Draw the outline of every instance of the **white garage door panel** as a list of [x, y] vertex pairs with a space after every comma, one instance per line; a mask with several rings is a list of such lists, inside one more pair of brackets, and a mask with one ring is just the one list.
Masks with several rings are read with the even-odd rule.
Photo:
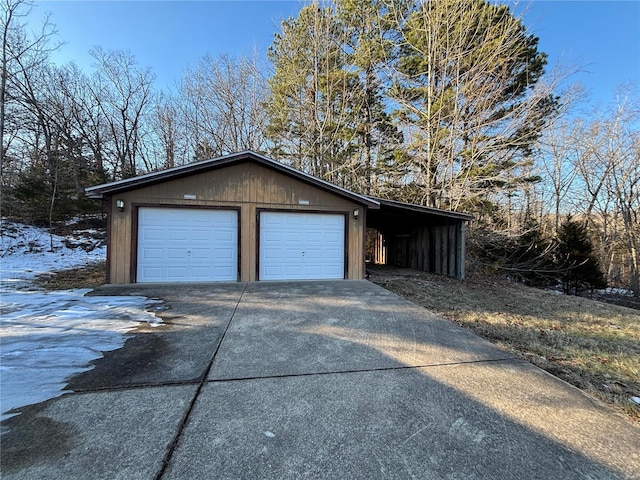
[[187, 276], [188, 273], [186, 267], [182, 266], [178, 267], [172, 266], [167, 266], [167, 280], [171, 280], [178, 281], [183, 278]]
[[160, 240], [160, 242], [163, 238], [163, 233], [162, 229], [150, 227], [145, 230], [146, 231], [141, 232], [142, 235], [144, 240]]
[[162, 275], [162, 268], [160, 267], [144, 267], [143, 270], [143, 275], [147, 277], [156, 277]]
[[344, 237], [345, 219], [344, 215], [303, 213], [261, 212], [260, 217], [260, 263], [259, 280], [305, 279], [344, 279]]
[[237, 228], [238, 216], [237, 211], [172, 208], [153, 208], [142, 207], [138, 213], [138, 249], [137, 282], [164, 282], [233, 281], [237, 280], [238, 236]]
[[193, 233], [187, 231], [185, 227], [179, 230], [173, 229], [168, 229], [166, 237], [167, 241], [186, 242], [189, 238], [189, 233]]
[[163, 257], [163, 250], [159, 248], [153, 248], [149, 247], [151, 248], [146, 248], [143, 252], [144, 259], [162, 259]]

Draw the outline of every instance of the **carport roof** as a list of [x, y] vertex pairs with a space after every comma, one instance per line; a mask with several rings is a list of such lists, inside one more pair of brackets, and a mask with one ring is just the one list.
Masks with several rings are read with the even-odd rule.
[[313, 176], [252, 151], [244, 151], [207, 160], [192, 163], [118, 181], [91, 187], [85, 189], [87, 197], [99, 199], [111, 196], [115, 194], [167, 181], [200, 173], [235, 164], [252, 161], [309, 184], [372, 209], [378, 209], [380, 205], [376, 199], [358, 194]]
[[378, 202], [382, 210], [385, 210], [408, 214], [413, 213], [421, 214], [464, 221], [471, 221], [474, 217], [468, 214], [419, 205], [397, 201], [385, 199], [377, 197], [368, 196], [366, 197], [372, 200]]

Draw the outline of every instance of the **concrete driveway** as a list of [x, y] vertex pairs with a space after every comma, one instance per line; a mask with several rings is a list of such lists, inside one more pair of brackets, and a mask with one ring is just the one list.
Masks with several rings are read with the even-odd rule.
[[167, 326], [139, 331], [119, 350], [96, 362], [96, 368], [73, 378], [70, 387], [75, 393], [22, 409], [23, 413], [4, 422], [9, 431], [2, 436], [2, 478], [129, 479], [312, 478], [379, 479], [519, 479], [574, 479], [640, 478], [640, 429], [576, 389], [445, 320], [367, 281], [316, 282], [104, 287], [98, 293], [132, 294], [163, 298], [169, 308], [161, 313]]

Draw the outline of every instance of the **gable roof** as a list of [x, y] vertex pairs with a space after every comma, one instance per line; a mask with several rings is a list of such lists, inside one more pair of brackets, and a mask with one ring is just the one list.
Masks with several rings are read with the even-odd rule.
[[251, 161], [259, 164], [301, 181], [359, 204], [375, 209], [379, 208], [379, 202], [373, 198], [361, 195], [313, 176], [252, 151], [244, 151], [207, 160], [192, 163], [155, 172], [131, 178], [86, 188], [85, 192], [88, 198], [100, 199], [119, 193], [175, 179], [202, 173], [235, 164]]

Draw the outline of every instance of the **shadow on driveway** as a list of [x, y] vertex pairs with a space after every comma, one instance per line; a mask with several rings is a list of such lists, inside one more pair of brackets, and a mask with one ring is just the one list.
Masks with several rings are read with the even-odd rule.
[[161, 313], [167, 324], [158, 331], [134, 333], [121, 350], [107, 353], [94, 369], [70, 379], [73, 393], [23, 410], [23, 414], [6, 421], [10, 432], [2, 436], [2, 478], [350, 478], [467, 478], [640, 478], [640, 433], [637, 427], [573, 387], [518, 359], [484, 340], [367, 281], [320, 282], [108, 287], [98, 293], [128, 294], [162, 298], [171, 308]]

